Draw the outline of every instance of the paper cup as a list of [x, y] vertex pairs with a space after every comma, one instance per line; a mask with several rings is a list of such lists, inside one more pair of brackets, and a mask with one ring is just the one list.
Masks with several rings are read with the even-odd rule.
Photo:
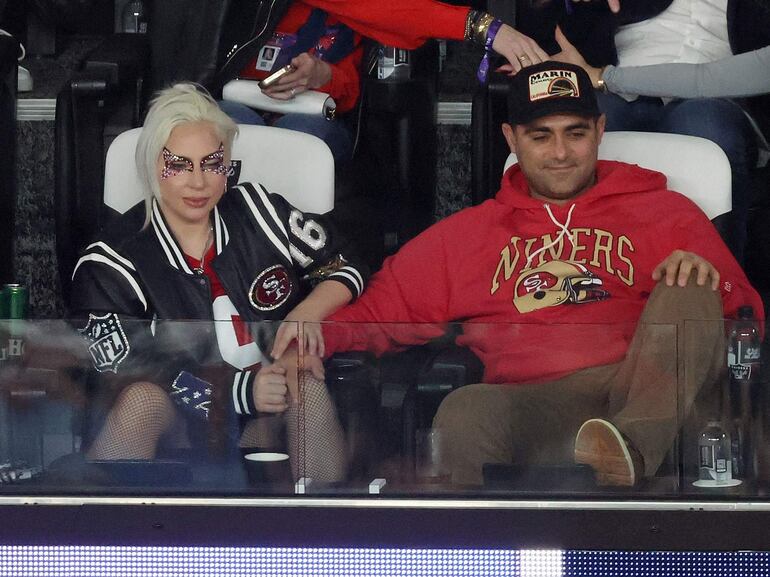
[[249, 480], [253, 484], [278, 483], [291, 481], [291, 470], [288, 454], [277, 452], [252, 452], [244, 455], [244, 461]]

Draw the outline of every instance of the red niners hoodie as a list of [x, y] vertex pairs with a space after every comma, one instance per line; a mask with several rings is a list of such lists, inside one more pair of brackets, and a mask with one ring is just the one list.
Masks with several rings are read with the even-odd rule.
[[[405, 245], [371, 280], [363, 296], [328, 319], [340, 323], [377, 323], [369, 325], [325, 325], [327, 354], [342, 350], [371, 350], [377, 354], [418, 343], [442, 334], [448, 321], [463, 322], [463, 334], [456, 340], [474, 351], [485, 364], [485, 382], [517, 384], [551, 380], [580, 369], [618, 362], [623, 359], [648, 296], [656, 284], [651, 275], [654, 268], [677, 248], [696, 253], [711, 262], [721, 274], [720, 289], [726, 318], [734, 316], [738, 307], [747, 303], [763, 318], [762, 301], [706, 216], [686, 197], [666, 189], [665, 175], [622, 162], [598, 161], [597, 184], [570, 202], [561, 206], [532, 198], [518, 164], [505, 173], [497, 197], [444, 219]], [[674, 326], [668, 332], [675, 347]], [[431, 323], [410, 326], [400, 323]]]

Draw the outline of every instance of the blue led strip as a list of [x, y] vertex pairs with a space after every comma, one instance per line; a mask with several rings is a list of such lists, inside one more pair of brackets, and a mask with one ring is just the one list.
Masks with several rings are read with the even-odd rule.
[[770, 553], [764, 552], [625, 552], [569, 551], [564, 553], [564, 577], [584, 577], [601, 575], [631, 577], [656, 577], [665, 576], [688, 577], [770, 577]]
[[[300, 576], [305, 577], [389, 577], [401, 575], [413, 577], [552, 577], [561, 573], [545, 566], [538, 570], [520, 570], [520, 552], [507, 550], [360, 549], [182, 547], [0, 546], [0, 576], [27, 577], [152, 577], [264, 577]], [[543, 557], [546, 563], [554, 561], [552, 557]], [[530, 558], [530, 569], [535, 568]]]

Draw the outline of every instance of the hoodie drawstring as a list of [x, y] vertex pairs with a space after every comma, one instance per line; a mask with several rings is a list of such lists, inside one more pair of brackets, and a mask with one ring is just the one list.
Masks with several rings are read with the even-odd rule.
[[549, 205], [545, 202], [543, 205], [551, 220], [560, 230], [556, 238], [546, 245], [537, 250], [528, 257], [524, 270], [529, 269], [532, 262], [538, 255], [555, 245], [558, 244], [565, 235], [574, 249], [575, 244], [572, 237], [572, 233], [569, 229], [572, 214], [576, 204], [572, 204], [568, 212], [566, 220], [564, 224], [560, 223], [554, 216]]

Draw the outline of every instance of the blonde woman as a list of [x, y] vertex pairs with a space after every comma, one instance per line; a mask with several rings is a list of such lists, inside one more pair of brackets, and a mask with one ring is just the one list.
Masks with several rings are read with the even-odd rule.
[[[109, 399], [110, 409], [87, 453], [93, 459], [153, 459], [162, 445], [197, 447], [203, 452], [233, 450], [240, 444], [268, 447], [287, 444], [295, 473], [336, 481], [345, 474], [345, 455], [339, 425], [324, 384], [313, 379], [306, 382], [301, 395], [288, 389], [291, 368], [271, 361], [296, 337], [306, 353], [323, 354], [321, 331], [298, 331], [299, 322], [320, 320], [361, 293], [366, 274], [322, 216], [304, 213], [257, 184], [245, 183], [226, 191], [230, 154], [237, 127], [208, 94], [192, 84], [181, 84], [161, 91], [150, 108], [136, 148], [137, 165], [147, 201], [131, 210], [145, 212], [145, 226], [140, 230], [127, 230], [130, 214], [87, 249], [73, 271], [72, 314], [83, 319], [80, 331], [92, 344], [94, 367], [102, 376], [100, 389]], [[295, 321], [281, 325], [273, 346], [262, 333], [268, 321]], [[286, 425], [286, 441], [280, 436], [280, 425]], [[109, 335], [110, 347], [97, 346]], [[198, 323], [176, 323], [187, 318]]]

